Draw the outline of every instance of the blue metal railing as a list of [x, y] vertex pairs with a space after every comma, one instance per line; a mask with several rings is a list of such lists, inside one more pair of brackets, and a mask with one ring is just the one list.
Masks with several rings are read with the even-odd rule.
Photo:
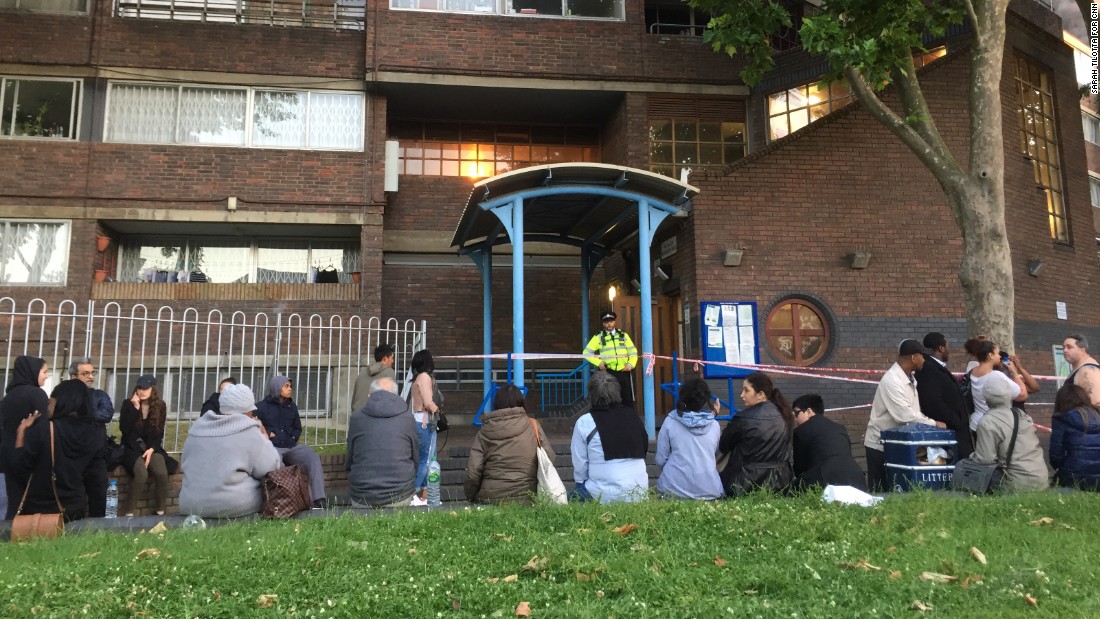
[[579, 366], [568, 372], [537, 372], [535, 377], [539, 384], [540, 392], [540, 410], [544, 413], [550, 410], [557, 410], [566, 409], [585, 396], [585, 376], [588, 363], [583, 361]]

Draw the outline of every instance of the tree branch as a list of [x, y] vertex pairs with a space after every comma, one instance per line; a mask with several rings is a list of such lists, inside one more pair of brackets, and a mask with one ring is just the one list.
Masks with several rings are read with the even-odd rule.
[[849, 84], [859, 99], [873, 116], [899, 138], [933, 174], [942, 185], [957, 185], [963, 173], [954, 157], [948, 152], [946, 158], [939, 152], [882, 101], [867, 84], [862, 75], [852, 67], [847, 67], [844, 72]]
[[921, 87], [916, 76], [916, 69], [911, 56], [906, 56], [906, 66], [892, 70], [894, 85], [905, 110], [910, 125], [923, 139], [928, 146], [934, 149], [940, 157], [954, 161], [954, 157], [940, 134], [929, 109]]
[[964, 0], [964, 4], [966, 8], [971, 21], [972, 26], [974, 29], [976, 34], [979, 34], [978, 27], [979, 27], [976, 10], [973, 4], [972, 0]]

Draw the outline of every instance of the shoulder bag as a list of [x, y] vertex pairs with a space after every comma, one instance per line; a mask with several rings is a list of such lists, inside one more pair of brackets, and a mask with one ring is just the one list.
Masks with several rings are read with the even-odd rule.
[[51, 484], [58, 509], [58, 513], [48, 513], [21, 515], [29, 491], [33, 474], [28, 478], [27, 485], [12, 523], [10, 538], [11, 542], [28, 541], [37, 538], [56, 538], [64, 533], [64, 509], [57, 493], [56, 484], [56, 474], [54, 470], [54, 435], [52, 420], [49, 424], [50, 436]]
[[563, 505], [567, 503], [566, 489], [553, 463], [542, 446], [537, 423], [534, 419], [529, 419], [535, 434], [536, 443], [538, 494], [545, 496], [554, 504]]
[[261, 516], [266, 519], [287, 519], [302, 511], [310, 509], [312, 505], [308, 479], [304, 472], [299, 465], [290, 465], [270, 472], [262, 479], [262, 493], [263, 499]]
[[974, 494], [986, 494], [1000, 485], [1010, 464], [1019, 428], [1019, 413], [1014, 407], [1011, 411], [1013, 416], [1013, 431], [1004, 464], [995, 463], [991, 464], [980, 464], [975, 462], [970, 458], [963, 459], [956, 464], [952, 477], [951, 486], [953, 490], [964, 490]]

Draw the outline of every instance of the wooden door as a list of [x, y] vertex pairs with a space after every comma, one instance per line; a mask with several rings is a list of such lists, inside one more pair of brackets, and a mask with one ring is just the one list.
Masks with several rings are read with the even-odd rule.
[[[673, 353], [679, 350], [679, 338], [678, 315], [679, 301], [677, 297], [659, 297], [652, 308], [652, 326], [654, 354], [659, 357], [671, 357]], [[642, 348], [642, 336], [640, 306], [640, 296], [617, 296], [614, 302], [614, 310], [618, 316], [617, 325], [626, 331], [634, 341], [640, 353]], [[659, 387], [663, 383], [669, 383], [673, 380], [671, 360], [665, 359], [655, 359], [653, 375], [654, 379], [655, 414], [662, 415], [672, 410], [675, 404], [673, 397]], [[634, 382], [638, 413], [642, 412], [642, 391], [644, 384], [644, 376], [645, 362], [639, 357], [639, 366], [634, 373]]]

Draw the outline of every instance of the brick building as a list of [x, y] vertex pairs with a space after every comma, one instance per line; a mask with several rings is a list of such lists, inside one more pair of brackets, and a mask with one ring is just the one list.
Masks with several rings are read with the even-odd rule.
[[[4, 100], [0, 152], [0, 220], [5, 238], [26, 235], [27, 263], [5, 254], [0, 275], [14, 301], [84, 299], [117, 304], [413, 318], [427, 321], [435, 354], [480, 353], [481, 291], [478, 270], [448, 246], [473, 180], [521, 167], [567, 161], [602, 162], [678, 176], [686, 166], [700, 191], [690, 216], [659, 229], [658, 354], [704, 355], [702, 301], [749, 301], [757, 303], [758, 353], [762, 363], [885, 368], [899, 339], [940, 329], [957, 345], [966, 333], [957, 274], [961, 242], [938, 185], [907, 150], [857, 104], [843, 86], [818, 83], [825, 67], [799, 50], [795, 36], [776, 36], [778, 67], [755, 89], [740, 83], [738, 60], [714, 53], [697, 37], [708, 17], [668, 0], [353, 0], [230, 2], [224, 0], [18, 0], [0, 11], [0, 67]], [[1039, 2], [1013, 1], [1003, 74], [1007, 212], [1017, 291], [1017, 347], [1034, 372], [1052, 372], [1051, 346], [1071, 330], [1100, 335], [1100, 281], [1071, 50], [1061, 42], [1059, 19]], [[527, 352], [567, 353], [580, 350], [577, 258], [571, 249], [533, 246], [527, 265]], [[964, 152], [968, 31], [960, 27], [919, 56], [923, 81], [940, 129]], [[615, 306], [630, 311], [638, 253], [625, 246], [598, 269], [589, 291], [594, 309], [606, 305], [609, 284], [621, 291]], [[1019, 83], [1027, 95], [1039, 89], [1042, 157], [1021, 152]], [[870, 387], [793, 379], [780, 383], [786, 392], [822, 389], [832, 405], [867, 403]], [[474, 408], [482, 395], [480, 382], [458, 379], [481, 362], [447, 364], [455, 409]], [[511, 341], [509, 277], [497, 277], [494, 292], [494, 342]], [[387, 164], [396, 172], [397, 188], [385, 186]], [[1068, 320], [1056, 318], [1055, 301], [1066, 302]], [[396, 142], [398, 157], [387, 160], [386, 141]], [[1027, 266], [1038, 261], [1046, 267], [1031, 277]]]

